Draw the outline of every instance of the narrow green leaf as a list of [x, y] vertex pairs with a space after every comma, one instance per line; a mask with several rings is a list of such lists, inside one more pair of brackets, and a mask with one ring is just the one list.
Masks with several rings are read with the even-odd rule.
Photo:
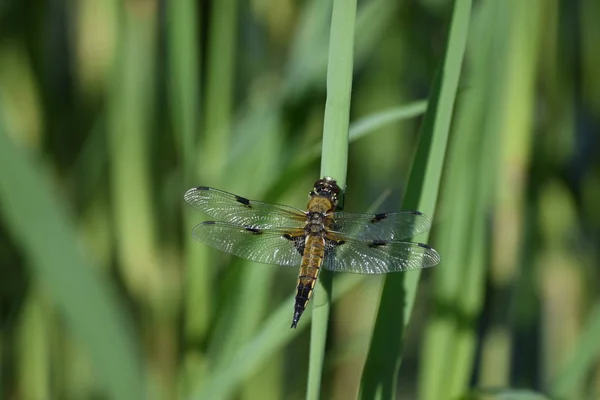
[[350, 127], [349, 136], [350, 142], [357, 140], [380, 128], [392, 123], [422, 115], [427, 109], [427, 101], [416, 101], [405, 106], [395, 107], [371, 114], [353, 122]]
[[[434, 83], [416, 155], [410, 175], [407, 189], [402, 208], [411, 209], [418, 209], [432, 217], [435, 209], [450, 126], [466, 44], [471, 8], [471, 0], [456, 0], [454, 9], [444, 64]], [[386, 276], [374, 330], [361, 383], [361, 397], [365, 399], [378, 398], [391, 398], [395, 397], [397, 376], [402, 356], [402, 346], [405, 327], [409, 321], [420, 275], [419, 270], [408, 273]]]

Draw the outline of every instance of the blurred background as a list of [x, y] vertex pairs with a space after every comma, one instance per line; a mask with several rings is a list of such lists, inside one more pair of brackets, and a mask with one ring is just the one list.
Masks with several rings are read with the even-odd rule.
[[[324, 106], [331, 2], [322, 0], [118, 1], [0, 1], [0, 399], [200, 398], [302, 399], [306, 392], [310, 315], [303, 317], [297, 331], [289, 331], [297, 270], [250, 263], [209, 249], [191, 238], [191, 228], [205, 218], [182, 201], [185, 190], [198, 185], [212, 186], [250, 198], [304, 207], [318, 174]], [[436, 214], [429, 242], [441, 253], [442, 264], [424, 272], [406, 340], [398, 384], [398, 399], [452, 399], [476, 389], [528, 388], [558, 399], [600, 399], [600, 152], [600, 3], [596, 0], [475, 0]], [[443, 0], [361, 0], [357, 16], [351, 128], [362, 135], [350, 144], [345, 211], [398, 211], [434, 77], [443, 62], [454, 1]], [[345, 400], [356, 397], [380, 294], [381, 277], [337, 277], [321, 397]]]

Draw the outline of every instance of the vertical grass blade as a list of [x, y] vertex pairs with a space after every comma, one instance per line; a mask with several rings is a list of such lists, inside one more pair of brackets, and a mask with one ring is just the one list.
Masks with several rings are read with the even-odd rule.
[[157, 277], [160, 272], [156, 247], [157, 232], [153, 209], [152, 180], [150, 169], [150, 150], [152, 119], [148, 116], [153, 114], [153, 86], [154, 72], [153, 63], [147, 60], [154, 60], [154, 31], [156, 27], [155, 10], [132, 7], [125, 7], [121, 10], [123, 23], [118, 31], [121, 36], [116, 54], [108, 107], [108, 129], [109, 169], [116, 238], [118, 242], [118, 261], [128, 288], [138, 300], [148, 300], [156, 288], [148, 283], [160, 281]]
[[80, 246], [73, 219], [61, 205], [50, 183], [51, 177], [45, 174], [33, 158], [9, 138], [0, 121], [0, 212], [9, 231], [21, 247], [33, 274], [63, 317], [69, 330], [90, 355], [99, 386], [110, 399], [145, 399], [143, 380], [138, 352], [132, 338], [128, 318], [122, 311], [125, 307], [118, 304], [115, 293], [105, 278], [98, 274]]
[[49, 328], [51, 325], [43, 303], [43, 297], [38, 290], [33, 290], [26, 301], [23, 313], [20, 320], [19, 349], [20, 358], [19, 367], [19, 373], [20, 393], [23, 398], [40, 399], [51, 398], [50, 383], [51, 379], [50, 360], [50, 341]]
[[329, 58], [327, 80], [327, 96], [324, 119], [321, 170], [321, 176], [330, 176], [335, 178], [342, 189], [345, 187], [348, 152], [349, 120], [353, 69], [354, 27], [356, 16], [356, 0], [334, 0], [331, 26]]
[[180, 1], [167, 3], [167, 33], [169, 56], [169, 97], [175, 134], [181, 150], [182, 161], [184, 168], [184, 181], [186, 185], [191, 181], [194, 170], [195, 146], [195, 136], [198, 130], [200, 94], [199, 78], [200, 72], [197, 9], [197, 3], [192, 0], [184, 0]]
[[[444, 255], [444, 266], [435, 275], [435, 312], [428, 322], [424, 337], [419, 380], [419, 395], [424, 399], [436, 399], [447, 394], [450, 389], [450, 383], [458, 368], [447, 370], [454, 361], [455, 352], [468, 352], [467, 343], [459, 350], [456, 341], [457, 320], [470, 327], [471, 318], [464, 315], [459, 307], [457, 298], [466, 288], [473, 277], [468, 268], [474, 263], [466, 243], [470, 243], [472, 226], [483, 220], [476, 202], [482, 192], [478, 181], [480, 170], [489, 169], [491, 163], [480, 164], [486, 157], [481, 155], [483, 151], [483, 138], [479, 133], [483, 126], [482, 115], [486, 92], [483, 88], [484, 82], [478, 73], [487, 53], [480, 52], [471, 65], [473, 88], [462, 97], [454, 126], [453, 140], [448, 153], [447, 167], [444, 176], [440, 212], [444, 217], [445, 222], [436, 233], [436, 245], [440, 253]], [[484, 50], [490, 45], [485, 41], [486, 35], [472, 35], [478, 39], [479, 50]], [[482, 240], [480, 235], [470, 246], [470, 251], [481, 250]], [[482, 165], [476, 169], [472, 165]], [[481, 226], [476, 227], [480, 231]]]
[[206, 74], [206, 95], [204, 103], [204, 121], [201, 153], [203, 169], [202, 174], [209, 179], [218, 178], [222, 172], [227, 159], [226, 155], [230, 145], [229, 140], [232, 123], [234, 85], [235, 81], [236, 40], [238, 20], [236, 19], [238, 2], [234, 0], [215, 1], [210, 15], [211, 20], [208, 41], [207, 69]]
[[[232, 122], [236, 59], [238, 19], [238, 2], [234, 0], [212, 2], [207, 34], [207, 47], [205, 80], [206, 84], [202, 99], [202, 117], [201, 132], [193, 132], [199, 139], [188, 156], [196, 158], [188, 162], [189, 178], [198, 184], [219, 186], [229, 154]], [[193, 241], [190, 234], [192, 226], [198, 222], [198, 213], [186, 206], [188, 215], [186, 219], [186, 282], [185, 286], [186, 340], [190, 343], [200, 343], [208, 340], [209, 330], [213, 328], [217, 319], [213, 312], [217, 307], [215, 260], [211, 257], [216, 254], [209, 248]], [[234, 330], [231, 334], [218, 338], [225, 341], [235, 341], [238, 333]], [[198, 361], [198, 355], [194, 350], [187, 353], [189, 360]], [[189, 384], [195, 383], [199, 369], [189, 375]]]
[[[443, 66], [434, 83], [414, 162], [411, 171], [403, 205], [407, 209], [418, 209], [432, 217], [435, 208], [442, 169], [466, 43], [471, 9], [471, 0], [456, 0], [454, 7], [447, 49]], [[373, 334], [361, 383], [361, 398], [367, 399], [378, 398], [393, 398], [396, 393], [396, 379], [402, 356], [402, 344], [405, 328], [409, 321], [416, 293], [420, 272], [416, 271], [409, 273], [386, 276]]]
[[[201, 74], [198, 2], [191, 0], [166, 2], [167, 32], [169, 65], [168, 88], [169, 103], [175, 138], [178, 145], [182, 168], [182, 184], [181, 193], [188, 188], [198, 185], [197, 176], [197, 137], [201, 120], [200, 111], [200, 79]], [[183, 249], [185, 281], [183, 301], [184, 323], [183, 333], [184, 343], [198, 343], [204, 340], [210, 323], [212, 303], [210, 296], [212, 292], [205, 289], [211, 287], [211, 283], [205, 275], [205, 270], [197, 263], [207, 251], [192, 238], [190, 233], [197, 222], [197, 213], [190, 207], [183, 206]], [[189, 391], [192, 383], [197, 381], [206, 364], [206, 357], [198, 351], [186, 351], [183, 356], [182, 379], [184, 391]]]
[[[333, 177], [344, 192], [345, 187], [348, 152], [349, 118], [353, 70], [354, 28], [356, 17], [356, 0], [334, 0], [331, 24], [327, 84], [327, 96], [324, 119], [321, 170], [321, 177], [326, 176]], [[307, 399], [318, 399], [320, 395], [323, 366], [329, 316], [331, 304], [332, 274], [324, 270], [320, 276], [319, 287], [315, 292], [313, 302], [313, 322], [311, 328], [311, 337], [307, 394]]]

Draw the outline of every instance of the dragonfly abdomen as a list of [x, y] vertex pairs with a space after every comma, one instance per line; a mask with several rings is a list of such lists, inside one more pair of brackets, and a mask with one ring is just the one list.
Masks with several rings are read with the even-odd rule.
[[291, 327], [295, 328], [311, 297], [322, 265], [325, 249], [325, 241], [323, 237], [315, 236], [308, 236], [306, 240], [298, 281], [293, 320]]

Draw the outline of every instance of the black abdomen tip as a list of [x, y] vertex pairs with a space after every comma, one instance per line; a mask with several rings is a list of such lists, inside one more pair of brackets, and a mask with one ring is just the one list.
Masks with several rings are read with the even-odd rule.
[[302, 314], [297, 311], [295, 312], [294, 313], [293, 320], [290, 328], [292, 328], [296, 329], [301, 315]]

